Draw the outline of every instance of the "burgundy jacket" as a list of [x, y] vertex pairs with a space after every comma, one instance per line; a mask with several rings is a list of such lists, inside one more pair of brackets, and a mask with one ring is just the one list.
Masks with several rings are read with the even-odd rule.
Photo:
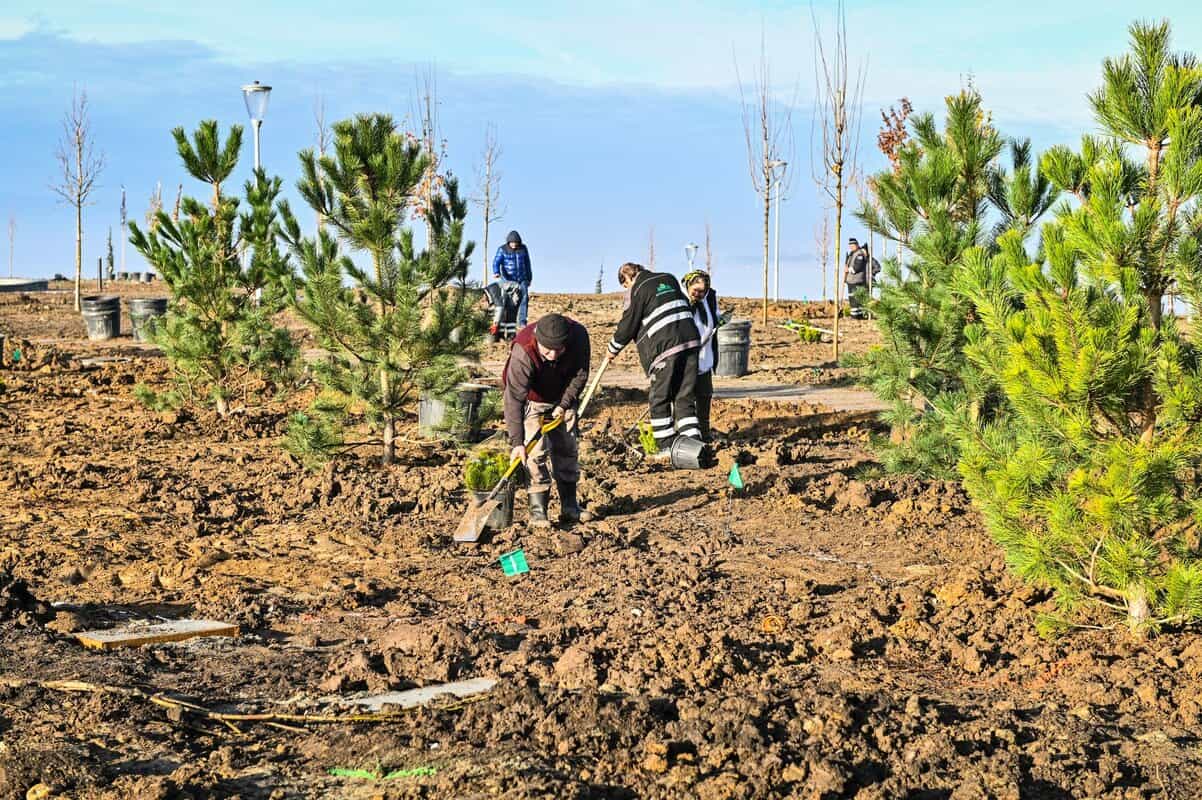
[[525, 407], [528, 402], [546, 403], [570, 409], [577, 403], [589, 377], [590, 345], [588, 334], [584, 326], [569, 318], [569, 334], [565, 350], [556, 361], [546, 361], [539, 352], [535, 337], [535, 323], [529, 324], [517, 333], [502, 375], [504, 390], [504, 414], [511, 445], [516, 446], [524, 443], [524, 425]]

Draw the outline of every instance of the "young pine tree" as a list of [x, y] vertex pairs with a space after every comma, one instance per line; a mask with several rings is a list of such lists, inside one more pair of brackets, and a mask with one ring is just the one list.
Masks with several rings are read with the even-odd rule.
[[[277, 386], [291, 377], [298, 351], [287, 330], [274, 324], [273, 316], [287, 306], [284, 284], [291, 274], [290, 260], [278, 248], [279, 223], [275, 206], [282, 183], [259, 170], [245, 185], [245, 204], [240, 214], [240, 199], [226, 195], [221, 188], [236, 167], [242, 140], [242, 128], [233, 125], [223, 146], [216, 121], [203, 121], [190, 141], [181, 127], [172, 131], [180, 157], [189, 175], [211, 186], [209, 205], [190, 197], [182, 198], [178, 222], [158, 207], [145, 232], [130, 222], [131, 243], [160, 274], [171, 292], [168, 313], [152, 335], [172, 366], [176, 386], [174, 400], [193, 401], [207, 396], [223, 418], [229, 413], [231, 397], [240, 390], [244, 393], [256, 378]], [[156, 402], [144, 388], [141, 393], [151, 402]]]
[[1177, 288], [1197, 313], [1202, 303], [1202, 72], [1193, 57], [1170, 52], [1168, 23], [1132, 25], [1130, 54], [1105, 61], [1102, 86], [1090, 99], [1104, 137], [1086, 139], [1079, 153], [1060, 147], [1046, 154], [1043, 168], [1055, 184], [1077, 197], [1043, 227], [1041, 252], [1032, 258], [1017, 231], [1005, 235], [995, 256], [976, 250], [959, 276], [958, 289], [974, 304], [979, 321], [968, 331], [968, 354], [978, 369], [1001, 389], [1009, 409], [1004, 425], [973, 420], [963, 411], [955, 418], [962, 440], [960, 470], [991, 531], [1020, 575], [1055, 591], [1064, 612], [1051, 625], [1117, 614], [1138, 634], [1163, 624], [1197, 622], [1202, 616], [1202, 340], [1195, 324], [1184, 330], [1163, 309], [1164, 294]]
[[[309, 324], [328, 356], [314, 366], [328, 393], [348, 399], [331, 422], [342, 423], [348, 410], [361, 408], [382, 436], [384, 464], [394, 461], [397, 422], [418, 389], [430, 387], [445, 390], [462, 378], [457, 359], [473, 355], [487, 324], [475, 305], [476, 295], [465, 285], [473, 244], [464, 241], [465, 204], [454, 180], [447, 179], [443, 190], [422, 199], [429, 240], [420, 252], [404, 221], [429, 165], [419, 141], [407, 140], [389, 116], [370, 113], [334, 124], [334, 151], [320, 158], [310, 150], [300, 154], [303, 175], [297, 190], [326, 223], [315, 238], [302, 237], [297, 219], [285, 210], [285, 235], [304, 272], [292, 299], [298, 314]], [[291, 438], [294, 449], [327, 455], [341, 437], [310, 419], [303, 421], [315, 435], [307, 438], [299, 427]], [[362, 267], [340, 250], [340, 242], [366, 258]]]
[[952, 276], [961, 268], [966, 251], [982, 242], [990, 176], [1003, 144], [975, 92], [965, 91], [947, 98], [945, 120], [942, 132], [929, 112], [909, 118], [912, 135], [897, 151], [896, 167], [874, 177], [871, 182], [880, 210], [867, 203], [857, 216], [873, 231], [902, 245], [908, 253], [904, 263], [897, 258], [885, 260], [879, 298], [870, 305], [884, 342], [857, 360], [862, 381], [891, 407], [882, 417], [891, 427], [889, 442], [880, 442], [881, 458], [889, 470], [941, 476], [953, 472], [956, 454], [953, 439], [939, 415], [930, 413], [945, 397], [957, 400], [978, 387], [976, 373], [964, 358], [964, 326], [972, 310], [967, 302], [951, 291]]

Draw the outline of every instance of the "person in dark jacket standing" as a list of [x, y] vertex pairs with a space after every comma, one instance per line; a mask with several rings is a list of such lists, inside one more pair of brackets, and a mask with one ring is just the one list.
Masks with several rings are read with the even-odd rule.
[[[574, 431], [575, 410], [589, 375], [590, 345], [587, 331], [583, 325], [559, 314], [549, 314], [522, 329], [515, 339], [503, 372], [505, 425], [512, 449], [511, 458], [521, 458], [531, 475], [529, 490], [531, 525], [537, 528], [550, 528], [548, 510], [551, 481], [553, 477], [560, 497], [560, 523], [572, 524], [582, 519], [576, 491], [579, 478], [578, 449]], [[524, 442], [538, 430], [546, 414], [563, 419], [563, 424], [546, 434], [527, 454]]]
[[872, 258], [867, 248], [859, 245], [857, 239], [849, 238], [848, 242], [849, 248], [845, 263], [844, 282], [849, 294], [850, 316], [857, 319], [866, 318], [867, 313], [862, 304], [861, 299], [855, 290], [861, 287], [869, 288], [868, 271], [871, 267], [873, 277], [880, 272], [880, 264], [876, 259]]
[[521, 287], [521, 295], [517, 312], [517, 328], [527, 326], [529, 295], [529, 288], [532, 282], [532, 268], [529, 252], [517, 230], [508, 232], [506, 243], [499, 247], [495, 255], [492, 269], [495, 278], [514, 283]]
[[693, 316], [701, 341], [698, 357], [698, 376], [695, 394], [697, 406], [697, 414], [702, 441], [708, 443], [712, 441], [710, 421], [713, 391], [713, 372], [717, 362], [718, 347], [716, 334], [719, 323], [719, 316], [716, 292], [712, 289], [710, 275], [703, 270], [693, 270], [685, 275], [681, 282], [691, 307]]
[[627, 344], [635, 340], [642, 368], [650, 378], [649, 396], [651, 425], [661, 456], [666, 458], [677, 435], [701, 439], [695, 394], [698, 372], [698, 358], [701, 342], [690, 305], [673, 274], [650, 272], [639, 264], [627, 263], [621, 266], [618, 273], [619, 282], [628, 292], [626, 307], [608, 348], [611, 358], [617, 356]]

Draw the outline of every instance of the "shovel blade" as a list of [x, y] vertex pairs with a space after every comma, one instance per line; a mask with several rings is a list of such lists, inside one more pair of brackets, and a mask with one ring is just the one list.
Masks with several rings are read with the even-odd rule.
[[500, 501], [495, 499], [469, 509], [462, 518], [454, 534], [454, 542], [473, 543], [477, 542], [487, 526], [487, 521], [494, 511], [500, 507]]

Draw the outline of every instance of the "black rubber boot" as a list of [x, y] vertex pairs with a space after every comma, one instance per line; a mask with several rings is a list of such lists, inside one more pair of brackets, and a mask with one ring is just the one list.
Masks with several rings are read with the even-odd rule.
[[581, 521], [582, 513], [577, 500], [577, 484], [557, 481], [557, 487], [559, 494], [560, 504], [559, 523], [571, 525]]
[[537, 529], [549, 529], [551, 525], [548, 515], [549, 491], [541, 492], [529, 492], [530, 514], [530, 527]]

